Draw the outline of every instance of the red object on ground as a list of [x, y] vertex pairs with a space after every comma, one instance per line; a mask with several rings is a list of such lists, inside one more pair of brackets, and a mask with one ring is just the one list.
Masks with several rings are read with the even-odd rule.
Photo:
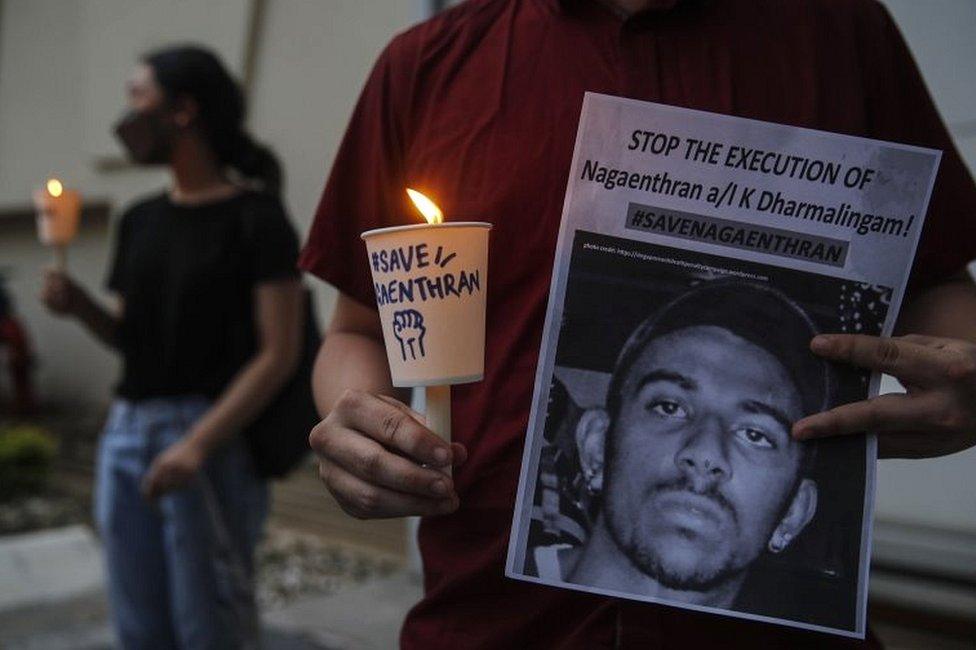
[[20, 416], [32, 415], [36, 409], [36, 401], [30, 377], [30, 369], [32, 358], [30, 343], [25, 329], [17, 318], [13, 316], [0, 317], [0, 344], [6, 347], [8, 351], [7, 358], [13, 389], [13, 396], [12, 409], [13, 415]]

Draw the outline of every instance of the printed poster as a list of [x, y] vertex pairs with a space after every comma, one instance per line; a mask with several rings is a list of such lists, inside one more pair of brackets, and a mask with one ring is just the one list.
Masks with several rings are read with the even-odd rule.
[[508, 577], [559, 587], [864, 638], [876, 443], [870, 434], [803, 443], [791, 439], [791, 424], [806, 415], [878, 394], [879, 376], [823, 361], [808, 350], [815, 333], [890, 334], [901, 303], [940, 158], [938, 151], [589, 93], [585, 97], [565, 200], [506, 567]]

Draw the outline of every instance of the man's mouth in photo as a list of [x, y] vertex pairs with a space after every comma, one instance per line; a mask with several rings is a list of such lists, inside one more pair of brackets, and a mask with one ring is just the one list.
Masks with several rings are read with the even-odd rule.
[[689, 532], [710, 536], [729, 527], [738, 520], [733, 508], [720, 494], [701, 494], [684, 487], [668, 486], [655, 489], [651, 496], [653, 507], [674, 526]]

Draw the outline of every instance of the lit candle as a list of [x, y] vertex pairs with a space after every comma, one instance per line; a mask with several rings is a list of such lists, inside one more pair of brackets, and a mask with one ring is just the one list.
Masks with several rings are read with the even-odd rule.
[[441, 211], [435, 203], [419, 192], [407, 188], [408, 194], [428, 223], [370, 230], [361, 235], [366, 244], [393, 385], [399, 387], [425, 387], [427, 427], [447, 441], [451, 438], [451, 385], [480, 381], [484, 373], [485, 326], [487, 279], [488, 237], [491, 224], [483, 222], [445, 222]]
[[44, 245], [54, 247], [57, 268], [63, 270], [66, 265], [66, 249], [77, 233], [81, 207], [81, 196], [77, 191], [66, 188], [57, 178], [47, 180], [45, 188], [36, 190], [33, 197], [37, 215], [37, 225], [39, 241]]

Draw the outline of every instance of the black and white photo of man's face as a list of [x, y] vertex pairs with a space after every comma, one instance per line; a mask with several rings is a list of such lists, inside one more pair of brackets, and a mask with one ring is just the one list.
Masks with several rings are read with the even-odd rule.
[[579, 437], [583, 464], [600, 473], [602, 496], [601, 522], [616, 549], [604, 561], [629, 563], [647, 577], [650, 584], [674, 592], [710, 592], [740, 578], [765, 548], [780, 551], [804, 528], [816, 508], [816, 485], [808, 479], [799, 479], [804, 449], [790, 437], [791, 424], [802, 416], [801, 397], [787, 370], [772, 353], [717, 326], [691, 326], [652, 339], [629, 368], [620, 384], [617, 413], [590, 414]]

